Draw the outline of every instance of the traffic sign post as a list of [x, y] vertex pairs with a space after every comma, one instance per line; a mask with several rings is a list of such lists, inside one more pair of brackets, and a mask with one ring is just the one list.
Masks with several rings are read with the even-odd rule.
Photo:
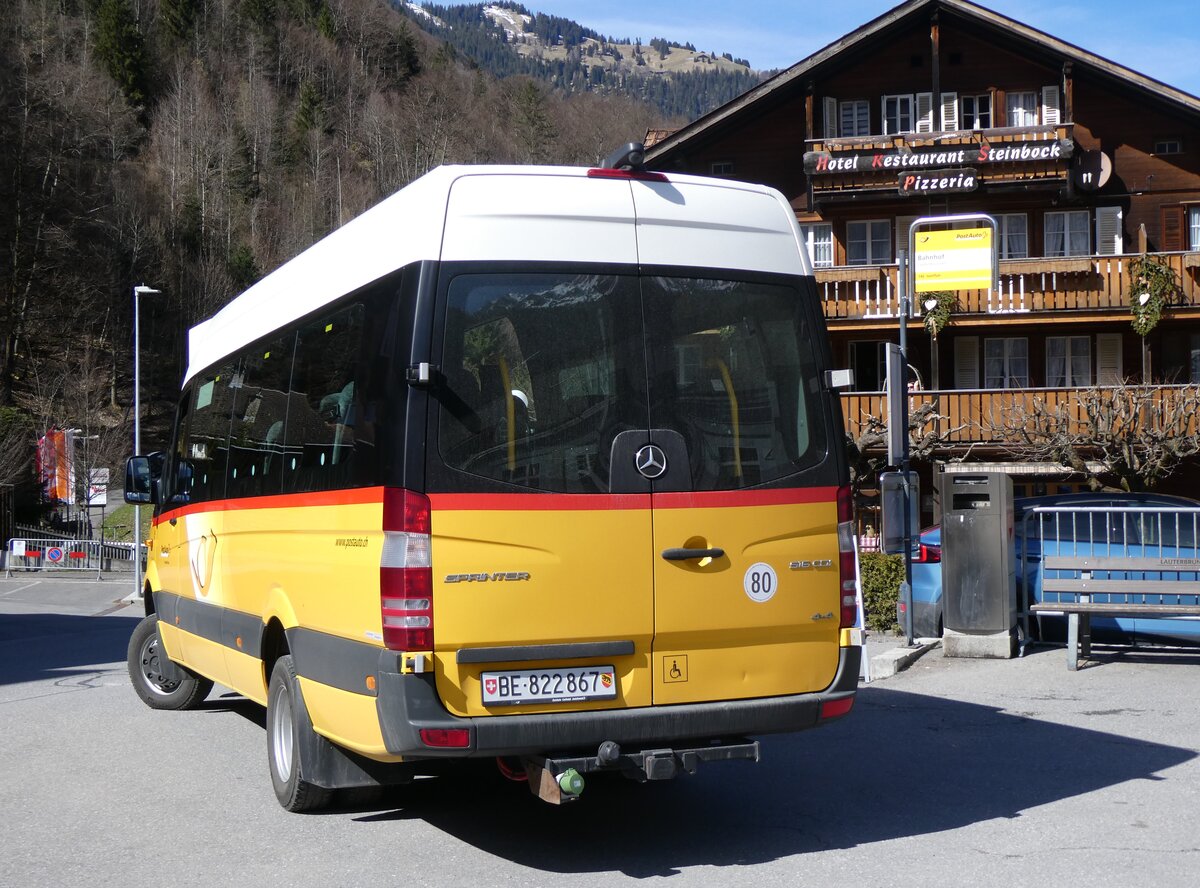
[[906, 250], [900, 250], [898, 255], [899, 339], [898, 355], [889, 353], [888, 442], [888, 462], [899, 467], [900, 497], [894, 497], [902, 510], [901, 520], [905, 576], [899, 595], [904, 608], [904, 629], [908, 646], [913, 646], [912, 601], [912, 550], [914, 498], [918, 495], [912, 480], [908, 431], [907, 358], [907, 323], [914, 293], [976, 289], [999, 289], [999, 269], [996, 242], [997, 222], [987, 213], [917, 218], [910, 226]]

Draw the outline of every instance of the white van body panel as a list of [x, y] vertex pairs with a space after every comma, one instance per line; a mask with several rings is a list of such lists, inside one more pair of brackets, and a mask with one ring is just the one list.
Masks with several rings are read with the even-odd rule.
[[446, 166], [435, 169], [335, 231], [248, 289], [209, 319], [190, 329], [186, 382], [198, 372], [261, 337], [403, 267], [422, 261], [482, 261], [579, 262], [753, 270], [798, 275], [811, 273], [794, 213], [780, 192], [761, 185], [681, 175], [662, 180], [592, 176], [584, 167]]
[[442, 261], [579, 261], [626, 264], [637, 264], [637, 239], [633, 225], [634, 207], [628, 181], [581, 178], [578, 170], [569, 169], [557, 174], [470, 174], [459, 177], [450, 190], [441, 255]]
[[190, 329], [188, 367], [184, 381], [234, 351], [307, 314], [410, 263], [438, 259], [442, 229], [442, 211], [454, 168], [436, 169], [344, 225], [262, 279], [207, 320]]
[[[767, 188], [720, 180], [703, 180], [672, 177], [670, 183], [631, 182], [636, 209], [639, 253], [642, 264], [741, 269], [797, 275], [810, 274], [794, 213], [779, 192]], [[698, 223], [698, 219], [715, 221]]]

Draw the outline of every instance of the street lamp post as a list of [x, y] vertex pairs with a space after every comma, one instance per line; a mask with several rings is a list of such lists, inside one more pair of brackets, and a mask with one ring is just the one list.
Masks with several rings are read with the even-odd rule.
[[[140, 455], [141, 446], [140, 439], [140, 327], [139, 296], [160, 295], [161, 291], [142, 284], [133, 287], [134, 328], [133, 347], [133, 410], [134, 414], [133, 449], [134, 455]], [[134, 504], [134, 547], [133, 551], [134, 573], [134, 588], [130, 600], [140, 599], [142, 595], [142, 551], [140, 505]]]

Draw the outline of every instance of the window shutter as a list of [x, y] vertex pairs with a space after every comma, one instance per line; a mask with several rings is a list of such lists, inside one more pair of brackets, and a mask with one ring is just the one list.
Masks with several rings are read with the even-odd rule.
[[[901, 216], [895, 218], [894, 239], [895, 237], [895, 250], [894, 257], [898, 260], [900, 250], [908, 250], [908, 243], [909, 229], [911, 225], [919, 216]], [[912, 261], [911, 255], [908, 261]]]
[[828, 97], [823, 98], [824, 114], [824, 138], [829, 139], [838, 137], [838, 103], [836, 98]]
[[915, 98], [916, 104], [916, 133], [934, 132], [933, 97], [932, 93], [917, 93]]
[[1185, 215], [1183, 206], [1166, 206], [1161, 208], [1161, 242], [1159, 246], [1162, 251], [1179, 251], [1184, 250], [1186, 246], [1184, 238], [1185, 224]]
[[1058, 125], [1061, 121], [1060, 95], [1058, 86], [1051, 85], [1042, 87], [1042, 117], [1041, 124], [1046, 125]]
[[978, 389], [979, 337], [956, 337], [954, 341], [954, 357], [955, 389]]
[[1122, 334], [1106, 333], [1096, 335], [1097, 366], [1096, 371], [1097, 383], [1102, 386], [1117, 385], [1123, 383], [1122, 348]]
[[1097, 253], [1101, 255], [1120, 255], [1123, 251], [1122, 208], [1113, 206], [1096, 208], [1096, 233]]
[[959, 110], [957, 92], [943, 92], [940, 97], [941, 107], [941, 130], [946, 131], [954, 131], [959, 129]]

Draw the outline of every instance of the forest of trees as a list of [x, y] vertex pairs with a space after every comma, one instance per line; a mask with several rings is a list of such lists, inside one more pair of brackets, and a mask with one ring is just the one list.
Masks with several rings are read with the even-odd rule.
[[0, 202], [0, 409], [0, 441], [17, 421], [37, 433], [53, 426], [82, 428], [86, 435], [113, 438], [111, 466], [125, 454], [131, 422], [132, 285], [144, 282], [163, 294], [142, 299], [143, 434], [148, 447], [161, 446], [185, 360], [185, 331], [248, 285], [344, 222], [433, 167], [443, 163], [537, 162], [594, 163], [620, 144], [664, 123], [662, 114], [627, 96], [589, 92], [566, 95], [524, 74], [498, 80], [379, 0], [9, 0], [0, 21]]

